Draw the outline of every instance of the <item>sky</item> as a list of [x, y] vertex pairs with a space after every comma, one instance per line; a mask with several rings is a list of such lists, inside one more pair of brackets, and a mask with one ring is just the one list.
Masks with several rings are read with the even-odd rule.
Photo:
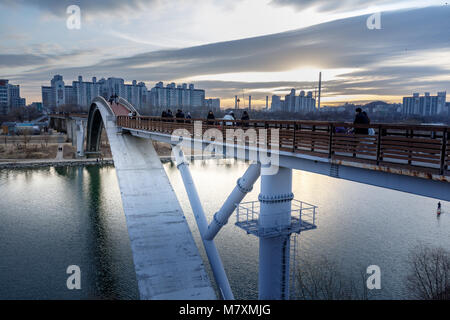
[[[401, 0], [391, 1], [377, 0], [198, 0], [194, 2], [186, 0], [171, 1], [153, 0], [71, 0], [0, 0], [0, 77], [21, 85], [21, 94], [28, 102], [41, 101], [41, 85], [48, 85], [54, 74], [61, 74], [68, 85], [81, 74], [85, 79], [106, 77], [122, 77], [127, 83], [133, 80], [144, 81], [149, 89], [159, 81], [180, 83], [187, 82], [206, 90], [206, 97], [220, 97], [222, 106], [234, 106], [234, 95], [245, 96], [252, 95], [252, 106], [264, 107], [266, 95], [286, 95], [292, 87], [298, 90], [314, 90], [318, 84], [318, 73], [322, 72], [322, 105], [335, 105], [346, 102], [366, 102], [377, 100], [400, 103], [403, 96], [426, 92], [450, 91], [450, 5], [441, 0]], [[79, 29], [67, 28], [67, 7], [74, 4], [80, 7], [81, 24]], [[379, 21], [371, 19], [375, 13], [379, 16]]]

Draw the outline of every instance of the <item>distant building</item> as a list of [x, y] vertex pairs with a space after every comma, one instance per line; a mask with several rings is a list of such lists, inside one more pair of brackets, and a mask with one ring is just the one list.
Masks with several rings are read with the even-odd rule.
[[71, 86], [65, 85], [62, 75], [55, 75], [51, 81], [51, 86], [42, 86], [42, 99], [43, 107], [47, 109], [54, 109], [60, 106], [69, 104], [79, 106], [86, 113], [92, 100], [99, 95], [107, 99], [112, 95], [116, 94], [126, 99], [131, 103], [139, 110], [144, 109], [148, 107], [147, 90], [144, 83], [137, 84], [135, 79], [131, 85], [125, 84], [123, 79], [117, 78], [100, 79], [97, 83], [97, 78], [93, 77], [91, 82], [83, 81], [82, 76], [79, 76], [77, 81], [73, 81]]
[[205, 99], [205, 105], [208, 109], [215, 110], [219, 110], [220, 108], [220, 99], [216, 98], [217, 99]]
[[37, 108], [35, 109], [39, 112], [42, 112], [43, 110], [43, 106], [42, 102], [33, 102], [31, 105], [32, 108]]
[[316, 109], [316, 99], [313, 98], [311, 91], [307, 92], [305, 96], [305, 91], [302, 90], [297, 97], [295, 89], [291, 89], [290, 94], [286, 95], [284, 100], [281, 100], [280, 96], [274, 95], [272, 96], [271, 109], [272, 112], [278, 111], [291, 112], [305, 113], [317, 110]]
[[8, 93], [8, 80], [0, 80], [0, 113], [1, 115], [5, 115], [9, 113], [9, 108], [10, 108], [9, 104]]
[[272, 95], [271, 106], [271, 110], [272, 112], [281, 111], [281, 100], [280, 96], [276, 95]]
[[[145, 83], [133, 80], [131, 84], [125, 84], [124, 79], [111, 77], [107, 79], [103, 78], [97, 81], [97, 77], [93, 77], [91, 82], [83, 81], [82, 76], [79, 76], [77, 81], [73, 81], [71, 86], [65, 85], [62, 75], [55, 75], [51, 81], [50, 86], [42, 86], [42, 99], [43, 107], [51, 110], [66, 104], [78, 105], [83, 111], [87, 111], [92, 99], [99, 95], [107, 99], [115, 94], [124, 98], [137, 108], [137, 110], [144, 114], [150, 111], [150, 107], [169, 108], [178, 108], [203, 107], [207, 105], [205, 101], [205, 90], [194, 88], [193, 84], [184, 84], [176, 86], [176, 83], [171, 83], [164, 87], [163, 82], [158, 82], [152, 90], [147, 90]], [[214, 99], [210, 103], [215, 106], [221, 102]]]
[[25, 107], [26, 103], [25, 99], [20, 97], [20, 86], [18, 85], [9, 84], [9, 80], [5, 79], [0, 79], [0, 114], [5, 115], [9, 113], [13, 109], [21, 107]]
[[[151, 107], [164, 108], [190, 108], [201, 107], [206, 106], [205, 99], [205, 90], [199, 89], [195, 89], [193, 84], [184, 84], [176, 86], [175, 83], [171, 83], [164, 87], [163, 82], [158, 82], [149, 92], [149, 98]], [[219, 103], [220, 106], [220, 100]]]
[[412, 97], [403, 97], [403, 108], [402, 113], [405, 115], [434, 116], [432, 115], [448, 114], [448, 110], [446, 110], [446, 92], [438, 92], [436, 96], [432, 96], [427, 91], [424, 96], [420, 96], [419, 93], [414, 93]]

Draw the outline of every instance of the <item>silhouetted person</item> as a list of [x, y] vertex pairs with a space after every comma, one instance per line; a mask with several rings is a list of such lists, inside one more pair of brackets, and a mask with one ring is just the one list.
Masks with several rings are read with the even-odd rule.
[[166, 118], [167, 116], [167, 112], [164, 110], [163, 109], [161, 116], [162, 118]]
[[[244, 111], [241, 117], [241, 120], [246, 121], [250, 120], [249, 115], [247, 111]], [[242, 123], [243, 128], [244, 127], [248, 127], [249, 126], [248, 122], [246, 122]]]
[[[215, 120], [215, 117], [212, 111], [210, 110], [207, 116], [207, 119], [210, 120]], [[214, 121], [208, 121], [208, 125], [214, 125]]]
[[[184, 119], [185, 117], [185, 116], [181, 109], [178, 109], [176, 115], [174, 116], [178, 119]], [[181, 123], [185, 121], [182, 120], [177, 120], [177, 122]]]
[[[357, 124], [369, 124], [369, 117], [368, 119], [367, 115], [368, 114], [364, 115], [361, 108], [358, 108], [354, 111], [356, 112], [354, 122], [352, 123]], [[368, 134], [368, 128], [355, 128], [354, 133], [357, 134]]]
[[192, 117], [189, 111], [186, 116], [186, 119], [192, 119]]

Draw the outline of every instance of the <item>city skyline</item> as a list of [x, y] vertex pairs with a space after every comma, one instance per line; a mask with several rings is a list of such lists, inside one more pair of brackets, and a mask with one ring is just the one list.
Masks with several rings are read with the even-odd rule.
[[[247, 97], [251, 94], [253, 107], [265, 107], [265, 96], [288, 95], [291, 89], [313, 91], [317, 84], [319, 71], [323, 72], [322, 105], [338, 105], [345, 102], [359, 103], [380, 100], [391, 102], [401, 102], [403, 97], [414, 92], [431, 92], [450, 91], [450, 47], [448, 34], [450, 7], [439, 1], [380, 1], [375, 8], [373, 1], [350, 1], [356, 8], [339, 2], [327, 7], [317, 1], [308, 6], [309, 1], [268, 1], [254, 12], [263, 16], [270, 12], [275, 18], [284, 15], [290, 19], [275, 28], [276, 21], [266, 20], [268, 27], [259, 26], [251, 11], [246, 12], [249, 28], [225, 25], [222, 19], [215, 23], [208, 17], [195, 25], [186, 25], [185, 33], [179, 33], [185, 20], [175, 23], [168, 29], [158, 28], [157, 32], [143, 32], [145, 16], [151, 9], [152, 17], [159, 12], [165, 20], [163, 26], [169, 25], [187, 8], [180, 4], [169, 18], [167, 12], [174, 4], [157, 4], [152, 1], [135, 1], [130, 4], [111, 3], [106, 10], [101, 10], [101, 2], [97, 5], [79, 0], [82, 16], [81, 30], [70, 30], [65, 27], [65, 2], [41, 1], [39, 7], [28, 1], [0, 1], [2, 21], [5, 27], [1, 33], [4, 40], [0, 47], [0, 78], [6, 78], [21, 86], [21, 93], [29, 102], [40, 101], [40, 87], [56, 73], [73, 80], [80, 74], [86, 77], [116, 77], [142, 80], [149, 88], [159, 81], [180, 83], [188, 82], [205, 89], [210, 97], [220, 98], [223, 107], [233, 107], [235, 95]], [[207, 12], [215, 17], [221, 9], [226, 17], [237, 13], [242, 18], [242, 6], [256, 10], [256, 3], [249, 0], [239, 4], [233, 3], [226, 5], [201, 1], [196, 8], [201, 12]], [[368, 17], [375, 11], [381, 11], [381, 29], [369, 30], [366, 25]], [[107, 18], [101, 27], [92, 18], [97, 15], [120, 20], [118, 30], [114, 29]], [[34, 17], [21, 26], [11, 22], [30, 15]], [[178, 34], [177, 41], [158, 41], [166, 36]], [[30, 28], [41, 30], [39, 35], [29, 32]], [[124, 12], [135, 14], [124, 19]], [[436, 6], [423, 8], [430, 3]], [[42, 36], [47, 29], [49, 36]]]

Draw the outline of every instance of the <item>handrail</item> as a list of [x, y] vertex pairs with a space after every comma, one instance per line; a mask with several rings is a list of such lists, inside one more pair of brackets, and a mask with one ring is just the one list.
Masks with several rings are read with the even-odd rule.
[[[141, 117], [117, 116], [117, 125], [126, 128], [170, 134], [176, 129], [182, 128], [194, 133], [194, 123], [199, 120], [202, 125], [202, 136], [207, 129], [214, 128], [220, 130], [225, 135], [227, 129], [279, 129], [279, 150], [337, 160], [362, 163], [391, 168], [410, 169], [432, 175], [450, 176], [450, 126], [394, 124], [357, 124], [342, 122], [305, 121], [289, 120], [285, 121], [267, 120], [257, 120], [189, 119], [140, 116]], [[374, 132], [370, 135], [364, 132], [364, 128], [372, 128]], [[352, 129], [357, 133], [348, 133], [348, 129]], [[230, 121], [234, 125], [227, 125]], [[232, 143], [238, 143], [237, 139]]]

